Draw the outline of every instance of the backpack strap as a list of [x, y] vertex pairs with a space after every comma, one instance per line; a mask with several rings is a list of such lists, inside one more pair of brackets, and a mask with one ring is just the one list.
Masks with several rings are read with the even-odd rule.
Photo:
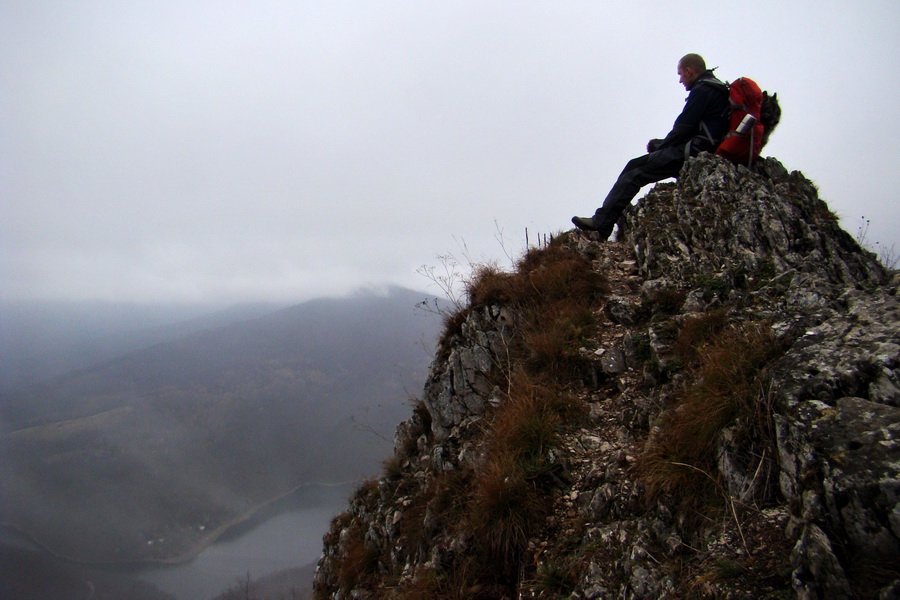
[[[705, 84], [714, 89], [730, 97], [729, 88], [729, 84], [726, 83], [713, 76], [708, 78], [698, 79], [696, 84]], [[705, 121], [701, 119], [700, 124], [703, 136], [715, 147], [721, 140], [714, 140], [708, 127]], [[691, 140], [685, 145], [685, 159], [690, 158], [691, 146]]]
[[712, 143], [716, 143], [716, 140], [713, 140], [711, 133], [705, 121], [701, 120], [700, 123], [703, 132], [708, 140]]
[[[730, 85], [722, 81], [715, 77], [697, 80], [697, 83], [705, 84], [729, 96], [729, 102], [731, 105], [726, 114], [730, 114], [731, 110], [735, 107], [730, 97]], [[705, 122], [701, 120], [700, 124], [704, 134], [709, 142], [714, 144], [718, 144], [718, 141], [714, 140]]]
[[[709, 142], [715, 146], [719, 143], [718, 141], [713, 139], [708, 127], [704, 120], [700, 120], [700, 126], [704, 136]], [[692, 144], [692, 140], [689, 140], [685, 147], [685, 160], [690, 158]]]
[[696, 83], [705, 84], [727, 94], [730, 88], [729, 84], [726, 83], [714, 77], [710, 78], [698, 79]]

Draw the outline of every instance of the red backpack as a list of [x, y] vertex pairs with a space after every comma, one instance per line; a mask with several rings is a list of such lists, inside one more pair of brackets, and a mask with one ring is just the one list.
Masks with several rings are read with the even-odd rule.
[[758, 85], [751, 79], [743, 77], [729, 84], [729, 96], [731, 108], [729, 131], [725, 138], [716, 150], [716, 154], [736, 163], [749, 165], [759, 156], [763, 143], [764, 126], [761, 120], [761, 110], [763, 99], [763, 94]]

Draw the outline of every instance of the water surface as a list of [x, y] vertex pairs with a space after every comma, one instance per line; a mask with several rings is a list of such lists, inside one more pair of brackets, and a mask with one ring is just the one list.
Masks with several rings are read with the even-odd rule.
[[318, 560], [322, 547], [322, 539], [333, 516], [346, 508], [352, 484], [343, 484], [338, 486], [311, 485], [303, 487], [247, 522], [232, 529], [198, 555], [193, 561], [181, 565], [145, 568], [140, 571], [139, 577], [182, 600], [207, 600], [235, 585], [249, 573], [254, 579], [275, 571], [307, 565]]

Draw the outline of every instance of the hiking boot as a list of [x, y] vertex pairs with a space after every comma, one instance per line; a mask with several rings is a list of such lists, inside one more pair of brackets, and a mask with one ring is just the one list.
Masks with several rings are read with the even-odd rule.
[[597, 231], [597, 229], [592, 218], [574, 216], [571, 220], [574, 225], [578, 228], [585, 231]]
[[608, 240], [612, 233], [616, 223], [606, 223], [596, 229], [602, 242]]
[[614, 223], [605, 223], [601, 226], [597, 227], [595, 218], [580, 217], [576, 216], [572, 218], [572, 223], [578, 228], [584, 231], [591, 231], [599, 233], [600, 241], [604, 241], [608, 239], [612, 233], [615, 225]]

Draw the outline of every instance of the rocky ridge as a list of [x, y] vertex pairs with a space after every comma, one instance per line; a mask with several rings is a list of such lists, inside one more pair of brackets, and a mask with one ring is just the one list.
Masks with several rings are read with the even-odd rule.
[[[474, 276], [468, 305], [449, 318], [419, 404], [395, 434], [395, 457], [386, 463], [383, 477], [364, 483], [332, 525], [316, 575], [315, 592], [318, 598], [735, 598], [900, 598], [900, 311], [896, 296], [897, 280], [842, 230], [809, 181], [768, 158], [748, 170], [705, 154], [687, 163], [677, 183], [658, 185], [623, 216], [617, 241], [600, 244], [588, 234], [570, 232], [522, 258], [516, 280], [486, 270]], [[584, 289], [591, 319], [587, 320], [560, 297]], [[537, 398], [541, 399], [539, 424], [509, 426]], [[550, 345], [541, 334], [562, 323], [566, 344]], [[575, 274], [582, 264], [603, 283], [598, 287]], [[486, 286], [498, 279], [506, 286], [525, 280], [519, 291]], [[553, 296], [548, 310], [535, 312], [535, 299]], [[523, 438], [540, 442], [511, 452]], [[521, 466], [503, 471], [508, 455]], [[546, 277], [565, 270], [566, 279]]]

